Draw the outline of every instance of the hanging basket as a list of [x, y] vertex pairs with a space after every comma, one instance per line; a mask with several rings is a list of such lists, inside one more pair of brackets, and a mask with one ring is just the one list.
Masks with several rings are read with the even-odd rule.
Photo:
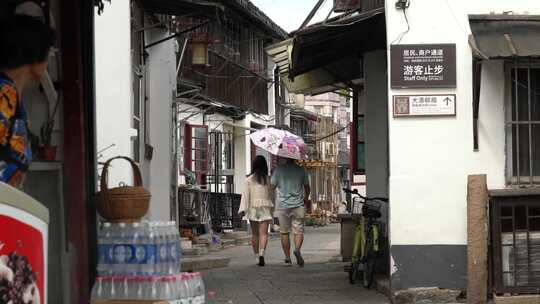
[[[131, 159], [127, 157], [119, 156], [110, 159], [105, 163], [101, 175], [100, 190], [97, 194], [96, 200], [98, 213], [104, 218], [111, 222], [135, 222], [140, 220], [147, 212], [149, 207], [149, 203], [151, 195], [146, 189], [142, 187], [142, 179], [140, 170], [137, 164]], [[134, 186], [120, 185], [119, 187], [108, 189], [108, 171], [111, 162], [117, 159], [122, 159], [127, 160], [131, 164], [134, 176]]]

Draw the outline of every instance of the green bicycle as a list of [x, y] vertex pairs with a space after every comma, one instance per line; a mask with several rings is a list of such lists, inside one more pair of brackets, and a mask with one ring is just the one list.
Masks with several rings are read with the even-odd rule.
[[352, 213], [355, 214], [356, 205], [361, 204], [361, 214], [357, 218], [353, 242], [353, 248], [351, 265], [348, 270], [350, 283], [353, 284], [358, 280], [362, 279], [364, 287], [368, 289], [372, 287], [374, 280], [377, 260], [381, 253], [381, 236], [383, 232], [383, 224], [379, 219], [381, 216], [380, 208], [382, 202], [388, 202], [387, 198], [370, 198], [360, 195], [357, 190], [352, 190], [344, 188], [344, 191], [353, 195]]

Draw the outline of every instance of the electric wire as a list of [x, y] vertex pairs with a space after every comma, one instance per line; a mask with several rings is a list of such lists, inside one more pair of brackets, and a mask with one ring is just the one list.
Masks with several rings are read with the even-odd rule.
[[[401, 33], [396, 38], [391, 44], [391, 45], [398, 44], [400, 44], [401, 41], [406, 34], [409, 33], [410, 29], [410, 26], [408, 18], [406, 13], [406, 9], [404, 8], [402, 9], [405, 20], [407, 25], [407, 29]], [[397, 40], [397, 43], [396, 42]]]

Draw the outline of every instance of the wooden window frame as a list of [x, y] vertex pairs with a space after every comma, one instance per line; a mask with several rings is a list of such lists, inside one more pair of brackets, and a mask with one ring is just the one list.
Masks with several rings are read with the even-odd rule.
[[[197, 184], [202, 187], [206, 187], [206, 177], [208, 173], [209, 169], [209, 165], [208, 161], [209, 156], [208, 154], [209, 150], [208, 135], [208, 126], [202, 125], [195, 125], [185, 124], [185, 134], [184, 157], [184, 168], [192, 171], [195, 175]], [[206, 149], [202, 149], [206, 152], [205, 154], [205, 159], [200, 160], [203, 164], [201, 170], [197, 170], [196, 168], [193, 168], [193, 161], [199, 161], [199, 160], [193, 160], [192, 153], [196, 148], [193, 147], [193, 129], [199, 129], [205, 129], [206, 141], [204, 141]]]

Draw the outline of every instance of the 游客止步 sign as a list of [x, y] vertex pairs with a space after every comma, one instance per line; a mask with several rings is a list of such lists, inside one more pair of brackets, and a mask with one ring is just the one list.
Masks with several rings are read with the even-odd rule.
[[456, 49], [455, 44], [410, 44], [408, 45], [391, 45], [391, 88], [456, 88]]

